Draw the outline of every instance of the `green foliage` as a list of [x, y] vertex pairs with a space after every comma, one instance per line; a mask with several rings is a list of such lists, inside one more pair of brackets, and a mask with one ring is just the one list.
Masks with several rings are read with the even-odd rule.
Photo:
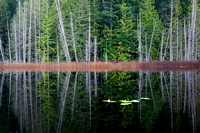
[[41, 20], [41, 33], [39, 39], [40, 37], [40, 41], [38, 41], [38, 46], [40, 46], [40, 49], [37, 49], [38, 56], [39, 54], [42, 62], [48, 61], [52, 61], [51, 60], [50, 56], [55, 56], [56, 50], [55, 40], [56, 40], [54, 36], [53, 38], [53, 27], [55, 19], [55, 15], [54, 11], [56, 10], [52, 10], [51, 6], [50, 5], [47, 1], [43, 1], [42, 3]]
[[[163, 25], [159, 17], [159, 15], [155, 8], [155, 1], [153, 0], [143, 0], [141, 4], [140, 13], [141, 13], [141, 17], [142, 21], [141, 22], [143, 39], [141, 40], [145, 40], [145, 34], [147, 35], [146, 38], [147, 36], [148, 51], [150, 46], [153, 31], [154, 25], [156, 25], [155, 30], [152, 46], [151, 55], [152, 59], [156, 59], [157, 55], [158, 56], [160, 48], [161, 37], [161, 33], [163, 26]], [[145, 44], [145, 41], [143, 41], [143, 44]]]
[[40, 88], [39, 87], [37, 94], [38, 92], [38, 98], [40, 98], [42, 102], [41, 104], [42, 110], [42, 122], [44, 125], [44, 129], [46, 133], [49, 129], [49, 127], [53, 129], [53, 130], [55, 129], [57, 125], [56, 124], [58, 123], [55, 123], [56, 115], [54, 104], [54, 99], [53, 97], [55, 93], [56, 92], [54, 88], [55, 88], [56, 82], [55, 80], [49, 80], [50, 76], [51, 76], [50, 73], [42, 73], [41, 77], [38, 78], [40, 79], [37, 83]]
[[7, 31], [7, 21], [9, 18], [9, 14], [10, 14], [8, 10], [8, 6], [6, 2], [6, 0], [1, 0], [0, 3], [0, 37], [2, 41], [2, 43], [5, 47], [6, 43], [8, 43], [8, 39], [6, 38], [8, 38], [7, 34], [8, 36]]

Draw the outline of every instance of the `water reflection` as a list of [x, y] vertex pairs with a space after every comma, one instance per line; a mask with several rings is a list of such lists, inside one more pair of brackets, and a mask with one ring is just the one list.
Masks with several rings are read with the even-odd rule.
[[[199, 102], [199, 72], [194, 71], [178, 72], [163, 72], [157, 73], [143, 72], [141, 71], [137, 73], [129, 72], [107, 72], [103, 73], [91, 72], [68, 72], [64, 73], [56, 72], [51, 73], [45, 72], [22, 72], [1, 72], [0, 75], [0, 120], [0, 132], [133, 132], [157, 132], [198, 132], [199, 128], [199, 120], [198, 116]], [[119, 100], [130, 101], [134, 100], [138, 102], [123, 102], [126, 103], [132, 103], [125, 106], [120, 106]], [[103, 100], [108, 100], [117, 102], [103, 102]]]

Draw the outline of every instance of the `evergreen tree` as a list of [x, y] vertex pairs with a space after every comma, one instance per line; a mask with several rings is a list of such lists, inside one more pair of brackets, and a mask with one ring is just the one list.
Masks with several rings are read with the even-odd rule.
[[7, 31], [8, 33], [7, 26], [7, 22], [9, 18], [10, 12], [9, 14], [8, 8], [8, 4], [7, 6], [6, 0], [1, 0], [0, 3], [0, 39], [1, 37], [3, 47], [5, 47], [8, 42], [8, 35]]
[[56, 48], [55, 41], [55, 39], [53, 37], [53, 28], [52, 28], [54, 23], [55, 17], [53, 10], [51, 10], [49, 2], [45, 0], [45, 1], [42, 2], [41, 7], [42, 7], [41, 12], [41, 28], [40, 41], [38, 45], [40, 45], [40, 49], [37, 50], [37, 53], [41, 52], [40, 57], [42, 62], [47, 62], [51, 61], [51, 59], [50, 55], [56, 55], [52, 53], [54, 53], [57, 51], [53, 48]]
[[[141, 11], [141, 23], [143, 39], [142, 40], [146, 40], [145, 39], [145, 34], [148, 46], [147, 52], [148, 51], [150, 51], [150, 55], [149, 52], [148, 53], [148, 58], [150, 59], [157, 59], [158, 56], [159, 58], [159, 51], [161, 39], [161, 32], [163, 27], [157, 11], [156, 10], [154, 4], [155, 6], [155, 0], [143, 0], [141, 4], [140, 13]], [[143, 44], [147, 43], [144, 41], [143, 42]], [[151, 55], [151, 58], [150, 57]]]
[[113, 44], [115, 45], [115, 49], [110, 49], [109, 52], [112, 60], [125, 61], [127, 61], [131, 59], [132, 58], [130, 58], [133, 52], [131, 51], [136, 48], [136, 46], [133, 42], [133, 28], [132, 15], [126, 3], [122, 2], [120, 9], [121, 15], [121, 17], [118, 22], [118, 26], [114, 29], [113, 40]]

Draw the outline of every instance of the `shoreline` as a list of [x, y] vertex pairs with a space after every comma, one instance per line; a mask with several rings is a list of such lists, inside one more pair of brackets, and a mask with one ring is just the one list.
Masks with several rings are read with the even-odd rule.
[[84, 62], [72, 62], [68, 63], [64, 62], [59, 63], [59, 64], [54, 62], [44, 63], [10, 63], [0, 64], [0, 71], [17, 71], [21, 72], [26, 71], [30, 71], [34, 72], [41, 71], [54, 72], [58, 71], [63, 72], [71, 71], [73, 72], [77, 71], [82, 72], [88, 71], [95, 72], [101, 72], [122, 71], [128, 71], [132, 72], [145, 71], [149, 72], [170, 71], [183, 71], [196, 70], [200, 70], [200, 61], [151, 61], [147, 62], [147, 61], [142, 62], [136, 61], [131, 61], [129, 62], [92, 62], [88, 63]]

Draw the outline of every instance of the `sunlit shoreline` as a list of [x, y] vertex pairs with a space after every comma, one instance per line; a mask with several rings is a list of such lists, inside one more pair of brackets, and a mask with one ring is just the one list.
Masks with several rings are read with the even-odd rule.
[[128, 71], [132, 72], [145, 71], [155, 72], [164, 71], [179, 71], [196, 70], [200, 70], [200, 62], [198, 61], [152, 61], [146, 62], [148, 61], [140, 62], [136, 61], [132, 61], [130, 62], [92, 62], [88, 63], [84, 62], [76, 62], [64, 63], [66, 62], [58, 63], [52, 63], [54, 62], [48, 63], [10, 63], [0, 64], [0, 71], [44, 71], [51, 72], [58, 71], [62, 72], [73, 71], [78, 71], [82, 72], [89, 71], [99, 72], [118, 71]]

